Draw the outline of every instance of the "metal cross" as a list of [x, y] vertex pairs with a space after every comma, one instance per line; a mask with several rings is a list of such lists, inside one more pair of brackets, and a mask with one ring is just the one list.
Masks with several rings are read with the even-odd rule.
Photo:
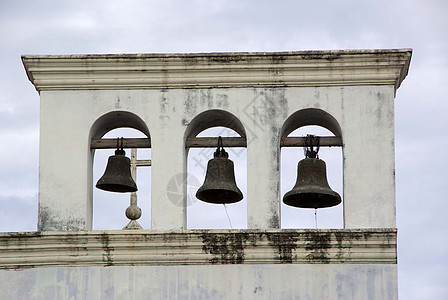
[[[137, 205], [137, 192], [132, 192], [130, 196], [130, 205], [126, 211], [126, 215], [131, 221], [122, 229], [143, 229], [137, 220], [141, 215], [141, 209]], [[137, 167], [146, 166], [151, 166], [151, 160], [137, 160], [137, 148], [131, 148], [131, 175], [135, 182], [137, 178]]]

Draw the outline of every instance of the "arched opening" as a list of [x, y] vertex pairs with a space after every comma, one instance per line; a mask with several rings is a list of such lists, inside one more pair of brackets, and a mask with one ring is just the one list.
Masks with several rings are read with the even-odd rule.
[[199, 187], [203, 184], [206, 173], [208, 161], [213, 158], [213, 154], [216, 150], [217, 146], [197, 148], [187, 148], [187, 228], [194, 229], [218, 229], [229, 228], [240, 229], [247, 228], [247, 152], [246, 147], [226, 147], [225, 138], [232, 137], [240, 137], [245, 140], [245, 132], [242, 123], [233, 115], [225, 111], [217, 110], [211, 110], [202, 113], [195, 117], [190, 123], [186, 132], [186, 139], [211, 137], [214, 138], [221, 136], [224, 140], [224, 149], [229, 155], [229, 159], [233, 161], [234, 165], [235, 177], [236, 183], [243, 194], [243, 199], [237, 203], [222, 205], [224, 204], [212, 204], [204, 202], [196, 198], [196, 193]]
[[103, 137], [106, 133], [114, 129], [118, 128], [127, 127], [135, 129], [140, 131], [148, 138], [150, 138], [149, 130], [147, 126], [143, 120], [138, 116], [130, 112], [122, 111], [114, 111], [105, 114], [96, 120], [93, 124], [90, 131], [89, 139], [99, 138]]
[[[125, 211], [130, 205], [131, 193], [119, 193], [103, 191], [95, 187], [98, 180], [104, 173], [109, 157], [114, 154], [115, 148], [109, 149], [92, 149], [92, 172], [93, 218], [92, 226], [94, 230], [120, 230], [130, 221], [125, 215]], [[115, 139], [120, 137], [129, 138], [149, 138], [149, 131], [145, 123], [136, 115], [128, 112], [118, 111], [114, 111], [102, 116], [92, 126], [90, 140], [99, 139]], [[138, 190], [133, 196], [142, 212], [141, 217], [136, 221], [144, 228], [149, 228], [151, 223], [150, 215], [151, 175], [151, 169], [148, 167], [138, 168], [136, 170], [136, 182]], [[131, 163], [138, 164], [139, 161], [151, 159], [151, 148], [134, 148], [134, 150], [125, 147], [126, 156], [131, 159]]]
[[[296, 146], [292, 147], [282, 147], [281, 154], [281, 228], [343, 228], [343, 202], [337, 206], [326, 208], [313, 209], [292, 207], [283, 203], [283, 197], [295, 185], [297, 178], [297, 165], [299, 161], [305, 158], [303, 147]], [[282, 138], [287, 137], [304, 137], [310, 134], [321, 137], [341, 137], [341, 129], [336, 119], [324, 111], [317, 109], [304, 109], [293, 114], [286, 120], [282, 129]], [[325, 161], [327, 169], [327, 176], [328, 182], [332, 190], [336, 191], [342, 198], [343, 194], [343, 170], [342, 147], [320, 147], [319, 153], [319, 158]]]

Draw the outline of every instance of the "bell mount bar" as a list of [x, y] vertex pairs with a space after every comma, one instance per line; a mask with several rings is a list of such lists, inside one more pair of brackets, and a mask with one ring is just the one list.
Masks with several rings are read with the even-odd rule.
[[[212, 148], [216, 147], [218, 141], [217, 137], [197, 137], [193, 138], [187, 138], [185, 146], [188, 148]], [[151, 148], [151, 142], [149, 138], [123, 138], [123, 148]], [[101, 139], [92, 139], [91, 145], [91, 149], [112, 149], [116, 148], [116, 139], [112, 138], [105, 138]], [[305, 137], [281, 137], [281, 147], [305, 147]], [[223, 137], [222, 139], [224, 147], [247, 147], [247, 143], [246, 138], [240, 137]], [[342, 138], [337, 136], [325, 136], [323, 137], [319, 137], [319, 145], [323, 147], [343, 146]]]

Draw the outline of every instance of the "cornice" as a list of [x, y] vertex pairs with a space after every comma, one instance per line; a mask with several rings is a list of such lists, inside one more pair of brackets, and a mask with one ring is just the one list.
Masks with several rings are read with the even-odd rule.
[[275, 229], [271, 230], [176, 230], [166, 231], [154, 230], [54, 232], [0, 233], [0, 269], [16, 269], [36, 267], [138, 265], [185, 265], [208, 264], [314, 264], [344, 263], [357, 264], [397, 264], [396, 239], [396, 229], [356, 229], [312, 230]]
[[21, 57], [28, 76], [38, 91], [56, 90], [97, 89], [157, 89], [180, 88], [243, 87], [333, 86], [370, 85], [392, 85], [397, 89], [407, 74], [412, 53], [412, 49], [388, 49], [386, 50], [344, 50], [255, 53], [203, 53], [181, 54], [132, 54], [74, 55], [25, 55]]

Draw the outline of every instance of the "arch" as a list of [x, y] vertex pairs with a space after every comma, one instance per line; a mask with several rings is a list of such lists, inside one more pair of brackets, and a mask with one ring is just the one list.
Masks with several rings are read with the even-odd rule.
[[[246, 196], [242, 200], [227, 207], [198, 201], [195, 196], [196, 191], [203, 183], [205, 176], [208, 162], [213, 156], [214, 148], [205, 148], [186, 149], [185, 169], [189, 175], [186, 179], [188, 188], [187, 195], [191, 200], [187, 200], [187, 228], [196, 229], [217, 229], [228, 228], [226, 224], [242, 229], [247, 228], [247, 200]], [[202, 112], [195, 116], [188, 125], [184, 134], [184, 143], [190, 138], [195, 138], [203, 131], [217, 127], [224, 127], [232, 130], [238, 134], [241, 138], [246, 139], [246, 132], [242, 123], [237, 117], [228, 111], [215, 109]], [[239, 186], [244, 195], [248, 194], [244, 187], [247, 186], [247, 172], [241, 172], [240, 180], [238, 180], [239, 175], [237, 171], [240, 166], [247, 170], [247, 151], [245, 146], [243, 150], [233, 151], [239, 148], [226, 148], [229, 154], [229, 158], [234, 162], [236, 184], [243, 183], [243, 186]], [[208, 214], [199, 218], [204, 209], [208, 209]], [[233, 219], [233, 217], [238, 217], [238, 219]], [[213, 216], [219, 216], [217, 219]]]
[[[284, 193], [294, 187], [298, 170], [295, 164], [283, 164], [284, 156], [288, 155], [295, 158], [297, 155], [301, 156], [300, 152], [293, 153], [295, 149], [289, 148], [283, 148], [281, 155], [281, 163], [282, 175], [280, 175], [280, 182], [282, 191], [281, 196], [281, 220], [282, 228], [313, 228], [313, 223], [316, 222], [315, 226], [317, 226], [316, 211], [305, 209], [298, 210], [285, 204], [283, 201]], [[295, 112], [286, 119], [281, 130], [281, 138], [286, 137], [296, 130], [306, 126], [319, 126], [326, 129], [338, 137], [342, 137], [342, 130], [337, 120], [331, 115], [323, 110], [315, 108], [306, 108]], [[344, 202], [340, 205], [336, 206], [330, 210], [319, 210], [320, 225], [324, 219], [325, 226], [319, 228], [343, 228], [344, 224], [343, 218], [344, 210]], [[342, 160], [338, 162], [333, 161], [330, 163], [326, 158], [327, 168], [327, 176], [331, 175], [328, 173], [330, 165], [337, 166], [342, 173], [337, 174], [339, 186], [343, 194], [343, 182], [344, 178]], [[333, 148], [331, 156], [335, 159], [343, 153]], [[295, 220], [286, 225], [284, 216], [289, 216], [289, 220]], [[330, 187], [335, 187], [329, 179]], [[326, 153], [327, 158], [330, 153]], [[297, 220], [301, 220], [299, 224]]]
[[312, 125], [316, 125], [321, 126], [327, 129], [332, 132], [335, 136], [342, 137], [342, 131], [340, 126], [337, 120], [331, 115], [323, 110], [315, 108], [307, 108], [295, 112], [290, 116], [287, 119], [284, 123], [281, 132], [281, 137], [287, 137], [290, 133], [299, 128], [305, 126]]
[[150, 138], [149, 130], [146, 124], [140, 117], [133, 113], [125, 111], [112, 111], [101, 116], [92, 124], [90, 132], [90, 139], [103, 137], [106, 133], [114, 129], [118, 128], [127, 127], [135, 129], [140, 131], [144, 134], [149, 138]]
[[[89, 136], [89, 146], [93, 139], [98, 139], [102, 138], [108, 133], [115, 129], [126, 128], [128, 133], [130, 128], [138, 131], [148, 138], [150, 138], [149, 129], [145, 122], [137, 115], [131, 112], [125, 111], [111, 111], [104, 114], [94, 121], [90, 129]], [[96, 197], [95, 204], [104, 205], [106, 196], [98, 194], [94, 194], [94, 168], [94, 161], [100, 159], [100, 162], [104, 162], [105, 167], [107, 164], [107, 151], [96, 152], [98, 149], [90, 149], [90, 155], [88, 163], [88, 172], [89, 196], [90, 202], [89, 206], [91, 227], [94, 225], [94, 216], [96, 213], [97, 220], [102, 220], [105, 225], [104, 219], [105, 215], [110, 220], [111, 216], [99, 213], [98, 210], [94, 210], [94, 197]], [[124, 218], [123, 223], [105, 222], [114, 226], [125, 226], [128, 221], [124, 216], [124, 212], [129, 203], [128, 201], [112, 201], [113, 203], [108, 206], [111, 209], [116, 209], [117, 213], [114, 217], [119, 217]], [[144, 193], [145, 197], [140, 199], [138, 206], [142, 208], [144, 217], [149, 215], [150, 210], [144, 210], [143, 207], [149, 205], [147, 199], [152, 199], [147, 197], [147, 193]], [[129, 197], [129, 194], [113, 193], [107, 195], [108, 201], [113, 198], [122, 199]], [[111, 229], [110, 227], [104, 227], [100, 229]], [[139, 195], [143, 195], [139, 187]], [[108, 149], [109, 152], [113, 153], [113, 149]], [[101, 176], [95, 176], [95, 181]], [[130, 153], [126, 154], [129, 158]], [[143, 221], [140, 218], [138, 222]], [[151, 151], [149, 148], [145, 150]], [[120, 229], [114, 227], [113, 229]], [[104, 170], [103, 166], [101, 169]]]
[[185, 132], [185, 139], [190, 138], [194, 138], [201, 132], [209, 128], [221, 126], [222, 127], [226, 127], [231, 129], [238, 133], [240, 136], [246, 138], [246, 133], [243, 125], [237, 117], [231, 113], [223, 110], [216, 110], [209, 110], [202, 112], [193, 118], [193, 119], [189, 124]]

